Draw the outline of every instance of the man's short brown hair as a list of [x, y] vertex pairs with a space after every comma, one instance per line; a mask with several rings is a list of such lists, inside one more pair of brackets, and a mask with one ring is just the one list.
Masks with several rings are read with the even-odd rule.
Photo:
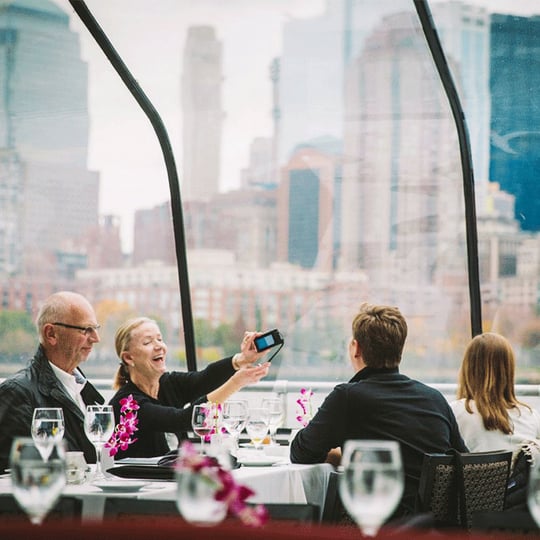
[[402, 352], [407, 335], [407, 323], [398, 308], [389, 306], [364, 303], [360, 307], [359, 313], [355, 317], [352, 323], [352, 331], [353, 337], [359, 344], [364, 362], [367, 366], [375, 368], [391, 368], [396, 367], [400, 364]]

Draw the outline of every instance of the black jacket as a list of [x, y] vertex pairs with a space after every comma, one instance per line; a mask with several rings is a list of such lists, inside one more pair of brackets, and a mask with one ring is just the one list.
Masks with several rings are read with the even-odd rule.
[[[120, 388], [109, 402], [114, 407], [116, 422], [120, 422], [120, 400], [131, 394], [140, 407], [138, 411], [138, 430], [133, 437], [137, 439], [126, 451], [119, 451], [114, 459], [120, 459], [128, 457], [150, 457], [164, 455], [170, 450], [166, 440], [165, 433], [175, 433], [179, 441], [186, 438], [186, 431], [191, 430], [191, 420], [193, 405], [197, 403], [203, 403], [207, 401], [207, 394], [225, 382], [235, 373], [230, 357], [214, 362], [201, 371], [179, 372], [166, 372], [160, 377], [158, 399], [154, 399], [143, 392], [134, 384], [130, 382]], [[189, 407], [185, 406], [190, 403]]]
[[[84, 431], [84, 415], [79, 407], [66, 392], [62, 384], [57, 378], [51, 368], [41, 345], [28, 366], [7, 379], [0, 386], [0, 471], [9, 467], [9, 454], [14, 437], [31, 436], [31, 425], [34, 408], [39, 407], [59, 407], [63, 409], [65, 426], [64, 439], [67, 451], [83, 451], [87, 463], [95, 463], [96, 457], [94, 446], [87, 438]], [[86, 404], [104, 404], [104, 398], [88, 381], [80, 394]]]
[[405, 477], [405, 491], [401, 505], [401, 514], [413, 511], [424, 453], [439, 452], [443, 453], [452, 448], [461, 451], [467, 451], [453, 413], [447, 401], [439, 391], [399, 373], [397, 369], [381, 369], [363, 368], [347, 383], [338, 385], [327, 397], [307, 427], [299, 431], [291, 445], [291, 462], [310, 463], [324, 462], [330, 449], [341, 447], [347, 439], [397, 440], [400, 444]]

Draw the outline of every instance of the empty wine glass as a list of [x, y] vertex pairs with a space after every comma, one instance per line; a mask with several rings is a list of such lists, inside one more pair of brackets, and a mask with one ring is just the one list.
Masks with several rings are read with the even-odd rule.
[[256, 450], [261, 450], [264, 439], [268, 433], [270, 417], [268, 411], [263, 408], [254, 408], [249, 410], [248, 419], [246, 425], [246, 430]]
[[348, 512], [358, 525], [365, 536], [375, 536], [384, 522], [394, 511], [401, 499], [404, 488], [403, 472], [399, 444], [395, 441], [351, 440], [345, 442], [343, 450], [342, 464], [344, 469], [339, 484], [339, 490], [342, 502]]
[[43, 457], [45, 461], [49, 458], [55, 444], [62, 440], [64, 433], [64, 421], [63, 410], [60, 408], [34, 408], [33, 417], [31, 427], [31, 432], [32, 438]]
[[269, 424], [270, 444], [277, 444], [275, 437], [277, 430], [281, 425], [283, 420], [283, 404], [281, 399], [277, 398], [266, 398], [262, 400], [262, 407], [268, 411], [269, 415]]
[[531, 467], [529, 475], [527, 504], [530, 512], [537, 525], [540, 527], [540, 461], [536, 459], [534, 463]]
[[66, 482], [63, 442], [54, 442], [46, 459], [41, 450], [31, 438], [16, 438], [13, 442], [10, 455], [10, 471], [13, 494], [18, 503], [28, 516], [32, 524], [38, 525], [42, 523], [46, 516], [58, 499]]
[[248, 403], [244, 400], [228, 400], [223, 404], [222, 417], [222, 425], [233, 438], [235, 447], [236, 447], [238, 438], [240, 434], [245, 427], [248, 415]]
[[106, 405], [88, 405], [86, 411], [84, 426], [86, 435], [96, 449], [96, 468], [94, 476], [94, 480], [103, 480], [105, 476], [102, 471], [101, 460], [102, 449], [104, 445], [110, 438], [114, 430], [115, 426], [114, 414], [112, 406]]
[[195, 434], [201, 438], [201, 454], [204, 454], [204, 445], [206, 437], [210, 435], [214, 428], [214, 416], [213, 407], [209, 404], [198, 404], [193, 406], [192, 417], [192, 429]]

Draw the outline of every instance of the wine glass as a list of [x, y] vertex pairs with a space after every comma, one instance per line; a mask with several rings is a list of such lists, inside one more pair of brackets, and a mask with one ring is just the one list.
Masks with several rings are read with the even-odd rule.
[[192, 417], [192, 431], [201, 438], [201, 454], [204, 454], [204, 445], [206, 437], [212, 433], [214, 428], [214, 417], [213, 408], [208, 404], [198, 404], [193, 406]]
[[343, 472], [339, 484], [339, 490], [342, 502], [348, 512], [360, 528], [364, 536], [375, 536], [384, 522], [394, 511], [401, 499], [404, 488], [404, 482], [401, 457], [399, 445], [396, 441], [354, 440], [345, 441], [342, 460]]
[[64, 433], [64, 421], [63, 410], [60, 408], [34, 408], [33, 417], [31, 427], [31, 432], [32, 438], [43, 457], [46, 462], [49, 457], [55, 444], [62, 440]]
[[233, 438], [234, 440], [234, 447], [236, 447], [238, 438], [240, 434], [245, 427], [248, 415], [248, 403], [244, 400], [228, 400], [223, 404], [222, 417], [222, 425]]
[[178, 509], [185, 520], [195, 525], [206, 526], [214, 525], [222, 521], [225, 517], [227, 513], [227, 505], [224, 500], [216, 500], [216, 493], [219, 487], [215, 480], [207, 476], [201, 471], [194, 471], [188, 468], [181, 468], [176, 470], [177, 490], [176, 504]]
[[40, 525], [59, 497], [66, 482], [63, 441], [53, 443], [45, 458], [41, 450], [31, 438], [15, 438], [11, 447], [10, 460], [10, 471], [13, 494], [18, 503], [28, 516], [32, 524]]
[[106, 405], [87, 405], [84, 426], [86, 435], [96, 449], [96, 468], [94, 476], [94, 480], [103, 480], [105, 476], [102, 471], [101, 460], [102, 449], [104, 445], [110, 438], [114, 430], [115, 426], [114, 412], [112, 406]]
[[527, 503], [530, 512], [536, 524], [540, 527], [540, 464], [539, 460], [535, 460], [535, 463], [531, 466], [529, 474]]
[[252, 408], [249, 412], [248, 419], [246, 425], [246, 430], [256, 450], [260, 450], [264, 439], [268, 433], [270, 417], [268, 411], [263, 408]]
[[282, 424], [283, 418], [283, 407], [282, 400], [278, 398], [266, 398], [262, 400], [262, 408], [267, 409], [269, 414], [269, 424], [270, 444], [278, 444], [275, 440], [275, 436], [278, 428]]

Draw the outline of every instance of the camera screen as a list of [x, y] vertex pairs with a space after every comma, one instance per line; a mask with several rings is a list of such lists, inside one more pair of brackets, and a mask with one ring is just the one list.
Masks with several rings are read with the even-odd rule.
[[254, 341], [256, 341], [256, 345], [260, 350], [263, 349], [271, 347], [275, 344], [275, 340], [273, 335], [271, 334], [267, 334], [269, 335], [259, 337]]

